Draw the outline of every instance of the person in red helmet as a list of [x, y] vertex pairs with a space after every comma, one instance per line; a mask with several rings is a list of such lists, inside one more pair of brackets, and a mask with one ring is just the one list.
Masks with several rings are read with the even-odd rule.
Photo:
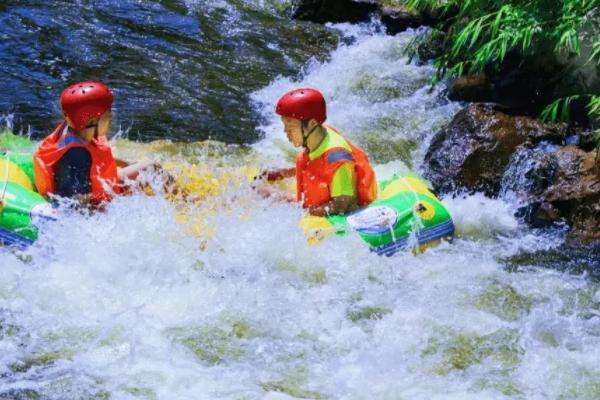
[[377, 185], [374, 172], [364, 151], [354, 145], [333, 127], [324, 124], [327, 118], [326, 109], [326, 102], [323, 96], [318, 90], [306, 88], [289, 91], [280, 98], [276, 106], [276, 113], [281, 116], [287, 138], [295, 146], [303, 149], [297, 156], [295, 168], [285, 169], [265, 173], [267, 180], [276, 180], [296, 175], [296, 200], [302, 203], [312, 216], [322, 216], [347, 213], [367, 205], [377, 197]]
[[[34, 177], [38, 192], [47, 197], [51, 195], [74, 198], [95, 205], [112, 200], [113, 195], [124, 192], [124, 179], [134, 179], [143, 169], [159, 167], [155, 163], [143, 162], [132, 164], [115, 158], [107, 139], [112, 117], [111, 111], [113, 96], [109, 88], [101, 82], [82, 82], [70, 86], [63, 91], [60, 97], [60, 104], [65, 118], [53, 132], [42, 141], [34, 155]], [[119, 171], [117, 167], [124, 168]]]

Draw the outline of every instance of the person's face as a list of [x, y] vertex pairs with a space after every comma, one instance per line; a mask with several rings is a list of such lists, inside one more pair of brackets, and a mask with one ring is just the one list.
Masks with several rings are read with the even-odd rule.
[[296, 147], [301, 147], [303, 144], [302, 123], [300, 120], [288, 117], [282, 117], [282, 121], [284, 125], [284, 130], [289, 141]]

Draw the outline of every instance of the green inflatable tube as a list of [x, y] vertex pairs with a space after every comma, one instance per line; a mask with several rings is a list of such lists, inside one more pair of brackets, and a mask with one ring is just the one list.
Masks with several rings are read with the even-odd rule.
[[0, 154], [0, 245], [24, 248], [33, 243], [38, 238], [38, 230], [37, 226], [43, 220], [56, 220], [56, 211], [46, 199], [34, 190], [33, 179], [33, 162], [31, 154], [6, 151]]
[[[429, 190], [427, 182], [415, 174], [410, 173], [395, 176], [391, 179], [380, 183], [380, 193], [378, 199], [365, 208], [343, 216], [337, 215], [326, 218], [338, 235], [344, 235], [352, 231], [357, 232], [362, 239], [370, 246], [371, 250], [380, 255], [391, 255], [402, 249], [411, 248], [423, 249], [444, 239], [451, 238], [454, 234], [455, 228], [450, 214], [438, 198]], [[307, 219], [303, 227], [311, 229], [311, 220]], [[313, 225], [317, 230], [323, 226], [317, 222]]]

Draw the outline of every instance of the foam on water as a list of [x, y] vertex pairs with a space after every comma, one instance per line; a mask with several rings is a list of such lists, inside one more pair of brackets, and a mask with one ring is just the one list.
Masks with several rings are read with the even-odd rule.
[[380, 162], [387, 162], [401, 158], [406, 163], [419, 165], [427, 142], [435, 131], [452, 117], [459, 108], [457, 104], [444, 100], [440, 86], [431, 92], [429, 83], [433, 73], [432, 67], [408, 64], [403, 52], [407, 45], [415, 36], [415, 32], [405, 32], [393, 37], [378, 33], [376, 25], [354, 26], [342, 24], [338, 26], [350, 44], [342, 45], [331, 54], [331, 60], [324, 64], [315, 61], [306, 67], [300, 79], [278, 78], [270, 85], [252, 95], [259, 109], [267, 118], [268, 123], [263, 128], [266, 138], [255, 146], [263, 152], [270, 149], [274, 159], [281, 159], [281, 148], [288, 149], [280, 120], [274, 112], [274, 104], [285, 91], [300, 87], [313, 87], [323, 91], [328, 105], [328, 121], [370, 151], [371, 157]]
[[[194, 206], [205, 217], [200, 228], [210, 238], [206, 241], [189, 234], [188, 225], [176, 222], [178, 208], [160, 197], [133, 196], [115, 200], [105, 212], [86, 217], [64, 211], [61, 221], [44, 226], [40, 240], [25, 252], [0, 251], [0, 393], [44, 398], [151, 399], [404, 399], [598, 398], [600, 383], [600, 285], [580, 277], [532, 266], [515, 271], [506, 270], [504, 259], [521, 251], [556, 245], [554, 241], [518, 225], [507, 205], [478, 195], [444, 200], [456, 219], [459, 237], [415, 257], [409, 251], [389, 258], [374, 256], [357, 236], [334, 237], [317, 246], [308, 246], [297, 224], [302, 211], [297, 205], [273, 203], [258, 197], [246, 184], [232, 184], [213, 199]], [[265, 139], [255, 149], [269, 152], [266, 164], [285, 159], [276, 141], [284, 137], [271, 108], [280, 94], [291, 87], [311, 84], [323, 89], [331, 103], [330, 120], [358, 142], [383, 117], [396, 121], [382, 131], [393, 141], [411, 137], [419, 144], [409, 153], [416, 166], [434, 129], [449, 119], [458, 106], [426, 91], [432, 68], [407, 65], [396, 58], [413, 33], [390, 37], [362, 28], [347, 32], [355, 42], [340, 47], [326, 64], [309, 64], [299, 83], [280, 78], [254, 95], [271, 122], [265, 126]], [[371, 73], [375, 76], [364, 92], [352, 85], [359, 76]], [[388, 85], [392, 78], [399, 97], [382, 96], [375, 88]], [[399, 161], [377, 165], [382, 175], [407, 166]], [[215, 172], [223, 162], [204, 160]]]

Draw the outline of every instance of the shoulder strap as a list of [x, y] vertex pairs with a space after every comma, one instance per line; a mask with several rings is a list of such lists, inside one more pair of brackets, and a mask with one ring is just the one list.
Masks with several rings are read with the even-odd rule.
[[340, 161], [354, 161], [353, 153], [346, 149], [337, 147], [331, 149], [325, 153], [326, 163], [331, 164]]

